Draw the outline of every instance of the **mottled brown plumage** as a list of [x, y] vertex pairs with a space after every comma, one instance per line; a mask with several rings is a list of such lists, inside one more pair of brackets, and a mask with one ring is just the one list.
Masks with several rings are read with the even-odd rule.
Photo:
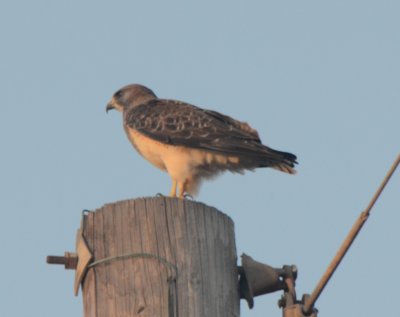
[[274, 150], [262, 144], [257, 131], [244, 122], [239, 121], [215, 111], [206, 110], [184, 102], [174, 100], [158, 99], [150, 89], [140, 85], [135, 84], [124, 87], [116, 92], [107, 106], [107, 110], [116, 109], [123, 113], [124, 128], [131, 142], [141, 155], [159, 168], [168, 172], [173, 181], [171, 196], [176, 196], [176, 187], [178, 187], [178, 196], [182, 198], [185, 193], [195, 194], [202, 179], [211, 178], [227, 170], [240, 173], [260, 167], [271, 167], [291, 174], [295, 173], [296, 156], [289, 153]]

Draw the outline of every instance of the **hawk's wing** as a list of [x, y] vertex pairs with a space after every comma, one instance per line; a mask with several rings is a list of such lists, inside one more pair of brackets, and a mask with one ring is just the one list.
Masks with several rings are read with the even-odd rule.
[[[130, 127], [156, 140], [167, 144], [184, 146], [211, 151], [233, 153], [237, 150], [243, 150], [249, 142], [260, 143], [257, 132], [249, 127], [246, 123], [240, 122], [214, 111], [205, 110], [189, 104], [172, 100], [166, 100], [158, 99], [138, 106], [130, 110], [125, 117], [125, 124]], [[240, 147], [236, 149], [231, 146]]]
[[166, 144], [182, 146], [214, 152], [227, 155], [234, 155], [247, 161], [252, 160], [254, 165], [263, 166], [268, 166], [273, 165], [284, 160], [289, 160], [292, 166], [296, 158], [294, 155], [273, 150], [263, 145], [260, 140], [256, 131], [250, 127], [247, 123], [241, 122], [229, 117], [214, 111], [205, 110], [189, 104], [172, 100], [155, 99], [131, 109], [125, 113], [124, 121], [126, 126], [132, 128], [145, 135], [153, 139]]

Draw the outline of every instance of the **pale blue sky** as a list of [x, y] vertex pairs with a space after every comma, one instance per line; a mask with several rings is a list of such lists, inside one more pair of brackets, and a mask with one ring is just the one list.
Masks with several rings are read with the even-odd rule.
[[[0, 5], [0, 84], [2, 104], [0, 108], [0, 181], [1, 209], [0, 236], [2, 257], [0, 276], [0, 316], [82, 316], [82, 300], [73, 296], [73, 272], [45, 264], [46, 255], [73, 251], [82, 209], [96, 209], [108, 202], [169, 192], [169, 177], [154, 168], [133, 151], [123, 132], [119, 113], [105, 113], [105, 104], [120, 86], [130, 83], [141, 83], [150, 87], [160, 97], [184, 100], [247, 121], [258, 130], [262, 140], [273, 148], [293, 152], [299, 157], [298, 175], [292, 177], [267, 168], [242, 176], [227, 174], [203, 186], [198, 199], [225, 212], [234, 220], [238, 255], [245, 252], [257, 260], [271, 265], [296, 264], [299, 270], [297, 289], [299, 295], [311, 292], [353, 223], [366, 205], [400, 150], [400, 5], [398, 1], [205, 1], [195, 3], [187, 1], [2, 1]], [[373, 211], [372, 215], [350, 252], [317, 303], [321, 316], [395, 316], [394, 304], [398, 302], [400, 222], [400, 175], [398, 171]], [[281, 293], [256, 298], [253, 312], [242, 302], [242, 317], [282, 316], [276, 303]]]

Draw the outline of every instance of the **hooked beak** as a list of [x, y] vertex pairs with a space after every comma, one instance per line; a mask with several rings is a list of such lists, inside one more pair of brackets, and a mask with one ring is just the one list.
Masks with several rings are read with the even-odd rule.
[[106, 108], [106, 112], [107, 114], [109, 110], [115, 109], [114, 102], [114, 101], [112, 98], [108, 104], [107, 104]]

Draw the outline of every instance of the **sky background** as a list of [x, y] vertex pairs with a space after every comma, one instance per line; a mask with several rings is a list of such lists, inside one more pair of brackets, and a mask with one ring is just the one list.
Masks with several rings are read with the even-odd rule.
[[[47, 255], [75, 251], [75, 232], [79, 228], [82, 209], [96, 209], [109, 202], [170, 192], [170, 179], [135, 153], [124, 134], [120, 113], [105, 113], [105, 105], [116, 90], [130, 82], [148, 85], [159, 97], [183, 100], [248, 122], [257, 129], [263, 142], [274, 148], [295, 153], [299, 160], [298, 173], [295, 177], [268, 168], [240, 175], [226, 174], [204, 185], [197, 199], [228, 214], [234, 220], [238, 255], [245, 252], [257, 260], [277, 267], [295, 263], [299, 270], [297, 294], [311, 293], [353, 223], [367, 204], [400, 150], [400, 5], [398, 1], [184, 1], [1, 1], [0, 6], [0, 92], [0, 193], [1, 213], [0, 316], [82, 316], [82, 300], [73, 295], [74, 272], [44, 263]], [[394, 316], [399, 293], [400, 241], [400, 171], [397, 171], [375, 207], [367, 224], [316, 304], [321, 316]], [[255, 298], [255, 308], [250, 312], [245, 301], [241, 302], [241, 317], [282, 316], [277, 304], [281, 292]]]

